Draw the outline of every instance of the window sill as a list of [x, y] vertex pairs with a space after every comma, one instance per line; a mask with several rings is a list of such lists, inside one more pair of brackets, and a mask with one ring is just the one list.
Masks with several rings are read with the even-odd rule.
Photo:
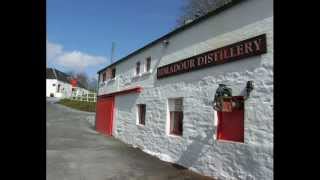
[[145, 126], [146, 125], [140, 124], [135, 124], [139, 127], [144, 128]]
[[233, 143], [242, 144], [246, 144], [244, 142], [236, 141], [227, 140], [219, 139], [215, 139], [217, 142], [222, 143]]
[[172, 134], [168, 134], [169, 137], [180, 138], [182, 138], [182, 135]]

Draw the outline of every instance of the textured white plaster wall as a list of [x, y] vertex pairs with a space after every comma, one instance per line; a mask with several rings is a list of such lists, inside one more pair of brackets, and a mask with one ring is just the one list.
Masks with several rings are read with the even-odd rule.
[[[224, 21], [218, 26], [213, 27], [214, 22], [222, 20], [217, 17], [213, 17], [197, 25], [170, 38], [170, 45], [164, 49], [161, 44], [149, 48], [125, 61], [118, 64], [115, 85], [109, 87], [108, 91], [100, 88], [100, 94], [135, 86], [143, 86], [144, 90], [139, 94], [132, 94], [116, 96], [115, 101], [115, 113], [114, 136], [127, 143], [140, 148], [144, 151], [166, 161], [177, 163], [197, 172], [220, 179], [247, 179], [268, 180], [273, 179], [273, 16], [253, 22], [240, 24], [238, 21], [238, 26], [227, 27], [223, 30]], [[262, 34], [267, 33], [267, 53], [263, 55], [187, 73], [166, 78], [156, 81], [156, 68], [197, 54]], [[239, 143], [218, 141], [213, 138], [216, 131], [214, 124], [216, 120], [211, 104], [216, 90], [220, 83], [228, 84], [233, 90], [233, 95], [243, 95], [247, 80], [254, 80], [255, 87], [250, 97], [245, 103], [245, 143]], [[167, 99], [174, 97], [183, 97], [184, 110], [183, 137], [174, 137], [166, 135], [167, 109]], [[139, 59], [142, 63], [146, 56], [152, 56], [153, 73], [134, 78], [135, 64]], [[136, 104], [146, 103], [146, 123], [144, 127], [136, 125]], [[249, 1], [243, 5], [235, 7], [237, 11], [260, 6], [268, 1]], [[230, 9], [226, 15], [221, 14], [221, 18], [229, 19], [232, 14]], [[220, 33], [216, 33], [214, 28], [221, 29]], [[237, 22], [236, 17], [229, 23]], [[192, 34], [202, 34], [200, 38]], [[253, 2], [251, 7], [248, 2]], [[243, 17], [239, 19], [247, 19]]]

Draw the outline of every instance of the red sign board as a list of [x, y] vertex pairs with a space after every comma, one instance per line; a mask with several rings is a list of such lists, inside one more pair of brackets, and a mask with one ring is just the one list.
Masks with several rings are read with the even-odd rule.
[[266, 39], [266, 33], [258, 36], [242, 41], [223, 47], [213, 50], [185, 59], [157, 68], [157, 77], [158, 79], [182, 73], [190, 72], [191, 71], [208, 67], [226, 63], [258, 55], [262, 54], [267, 52]]

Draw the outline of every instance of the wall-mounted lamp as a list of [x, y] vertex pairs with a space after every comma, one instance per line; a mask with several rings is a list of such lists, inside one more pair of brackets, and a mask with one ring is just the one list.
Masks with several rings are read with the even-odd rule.
[[254, 82], [252, 81], [247, 81], [246, 89], [247, 97], [245, 98], [248, 98], [249, 97], [251, 92], [254, 88]]
[[164, 39], [166, 40], [162, 40], [164, 41], [162, 42], [164, 46], [167, 46], [169, 44], [169, 40], [168, 39]]

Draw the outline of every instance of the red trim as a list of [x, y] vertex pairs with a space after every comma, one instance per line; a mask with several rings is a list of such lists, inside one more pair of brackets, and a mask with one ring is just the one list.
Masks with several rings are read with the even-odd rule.
[[139, 86], [137, 87], [132, 88], [119, 91], [113, 92], [114, 93], [105, 94], [98, 96], [98, 98], [102, 98], [111, 96], [122, 95], [130, 93], [138, 93], [142, 92], [143, 88]]

